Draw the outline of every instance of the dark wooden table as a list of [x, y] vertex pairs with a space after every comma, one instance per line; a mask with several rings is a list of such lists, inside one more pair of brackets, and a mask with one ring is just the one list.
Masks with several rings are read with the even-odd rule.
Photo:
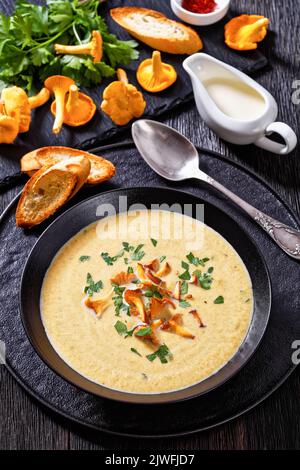
[[[282, 387], [264, 402], [243, 416], [213, 430], [186, 437], [153, 441], [120, 438], [93, 433], [62, 419], [43, 407], [24, 392], [3, 366], [0, 366], [0, 449], [101, 449], [116, 450], [120, 449], [183, 450], [206, 449], [300, 449], [300, 373], [297, 369]], [[267, 46], [262, 44], [261, 49], [268, 57], [270, 66], [254, 77], [273, 94], [278, 101], [280, 110], [279, 118], [293, 127], [298, 133], [300, 107], [292, 103], [293, 82], [300, 79], [299, 65], [300, 61], [299, 33], [300, 0], [232, 0], [232, 6], [242, 13], [254, 13], [264, 15], [271, 19], [271, 30]], [[195, 143], [224, 153], [241, 162], [261, 175], [275, 188], [300, 216], [300, 145], [292, 155], [284, 157], [273, 156], [254, 147], [247, 153], [252, 157], [245, 159], [243, 148], [230, 145], [220, 141], [200, 120], [194, 105], [190, 105], [184, 109], [166, 117], [165, 122], [180, 130]], [[0, 212], [16, 193], [12, 190], [0, 196]], [[12, 173], [18, 169], [17, 162], [11, 162]]]

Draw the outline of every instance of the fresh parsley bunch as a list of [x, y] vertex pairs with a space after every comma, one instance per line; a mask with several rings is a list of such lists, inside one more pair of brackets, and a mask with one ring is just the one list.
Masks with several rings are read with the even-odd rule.
[[[74, 79], [78, 85], [89, 87], [100, 83], [103, 77], [110, 77], [114, 75], [116, 66], [128, 64], [139, 56], [135, 49], [138, 44], [134, 41], [121, 41], [114, 35], [109, 33], [104, 19], [98, 15], [99, 0], [46, 0], [46, 6], [39, 6], [31, 4], [26, 0], [18, 0], [16, 6], [14, 14], [10, 17], [0, 14], [0, 80], [6, 84], [18, 85], [29, 91], [36, 88], [49, 76], [59, 74], [68, 76]], [[99, 30], [102, 36], [104, 56], [101, 62], [94, 64], [92, 59], [86, 56], [70, 55], [59, 56], [55, 54], [53, 46], [55, 43], [75, 45], [89, 41], [93, 30]]]

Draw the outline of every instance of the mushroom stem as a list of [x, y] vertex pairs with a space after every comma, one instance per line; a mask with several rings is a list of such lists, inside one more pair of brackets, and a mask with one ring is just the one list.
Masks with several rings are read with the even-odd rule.
[[117, 76], [118, 80], [126, 85], [128, 84], [128, 78], [126, 73], [123, 69], [119, 68], [117, 70]]
[[161, 68], [161, 63], [162, 65], [161, 58], [161, 53], [158, 51], [154, 51], [152, 57], [152, 64], [153, 74], [155, 78], [158, 78], [160, 76]]
[[57, 54], [90, 54], [91, 50], [91, 43], [87, 43], [89, 44], [77, 45], [65, 45], [55, 44], [55, 50]]
[[40, 91], [37, 95], [29, 97], [29, 102], [31, 109], [34, 109], [41, 106], [46, 103], [49, 99], [51, 94], [49, 90], [45, 87], [40, 90]]
[[92, 31], [92, 38], [90, 42], [85, 44], [79, 45], [69, 45], [55, 44], [54, 47], [56, 54], [75, 54], [91, 55], [95, 64], [101, 61], [103, 52], [102, 42], [102, 37], [99, 31]]
[[56, 104], [56, 115], [55, 120], [53, 126], [53, 133], [58, 134], [61, 130], [63, 124], [64, 118], [65, 97], [66, 93], [65, 91], [60, 89], [56, 89], [54, 92]]
[[69, 93], [68, 98], [66, 105], [66, 109], [68, 113], [71, 113], [72, 109], [73, 108], [77, 106], [78, 102], [79, 94], [78, 87], [75, 85], [71, 85], [69, 89]]

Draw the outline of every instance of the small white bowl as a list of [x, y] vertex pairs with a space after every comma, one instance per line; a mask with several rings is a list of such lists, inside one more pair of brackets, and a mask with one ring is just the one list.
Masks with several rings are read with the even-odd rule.
[[209, 25], [213, 24], [219, 21], [227, 14], [230, 4], [230, 0], [215, 0], [217, 4], [216, 8], [213, 12], [209, 13], [201, 14], [191, 12], [187, 10], [182, 7], [182, 0], [171, 0], [171, 7], [175, 15], [185, 22], [194, 25], [202, 26]]

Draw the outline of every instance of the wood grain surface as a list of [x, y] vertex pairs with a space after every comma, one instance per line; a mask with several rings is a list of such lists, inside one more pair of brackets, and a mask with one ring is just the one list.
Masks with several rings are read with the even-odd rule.
[[[300, 377], [299, 368], [278, 391], [253, 410], [233, 421], [209, 431], [186, 437], [150, 441], [144, 440], [119, 438], [98, 433], [90, 432], [59, 417], [43, 407], [25, 393], [3, 366], [0, 366], [0, 449], [105, 449], [112, 450], [125, 449], [171, 450], [220, 449], [300, 449]], [[269, 59], [269, 66], [254, 77], [274, 95], [279, 104], [279, 119], [291, 125], [296, 131], [299, 139], [299, 124], [300, 106], [292, 103], [293, 82], [300, 79], [299, 65], [300, 61], [299, 31], [300, 23], [300, 0], [263, 0], [232, 0], [232, 9], [233, 13], [250, 13], [263, 14], [272, 20], [268, 39], [260, 46], [262, 51]], [[190, 105], [180, 111], [165, 117], [164, 121], [182, 132], [195, 143], [224, 153], [233, 159], [240, 161], [266, 179], [269, 183], [291, 206], [300, 218], [300, 147], [291, 155], [284, 157], [275, 156], [253, 147], [246, 154], [244, 148], [235, 146], [222, 142], [200, 120], [194, 105]], [[0, 195], [0, 212], [4, 208], [16, 192], [17, 188]], [[11, 174], [19, 169], [16, 160], [10, 162]]]

